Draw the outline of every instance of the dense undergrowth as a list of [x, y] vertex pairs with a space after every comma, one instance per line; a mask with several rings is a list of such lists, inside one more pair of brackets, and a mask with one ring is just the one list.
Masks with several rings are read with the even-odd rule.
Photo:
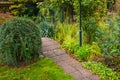
[[[99, 61], [99, 63], [92, 61], [87, 61], [89, 62], [84, 62], [82, 63], [83, 67], [84, 67], [90, 70], [94, 73], [100, 76], [101, 80], [119, 80], [120, 78], [120, 72], [116, 72], [109, 68], [105, 66], [101, 63]], [[93, 67], [94, 67], [94, 68], [93, 69]]]
[[[120, 54], [119, 56], [120, 50], [120, 36], [119, 38], [120, 33], [119, 18], [120, 17], [115, 15], [111, 15], [103, 22], [97, 23], [94, 25], [92, 21], [92, 25], [94, 26], [98, 26], [96, 30], [91, 32], [92, 34], [92, 32], [96, 35], [90, 36], [94, 39], [90, 44], [86, 43], [86, 42], [90, 41], [89, 40], [88, 36], [90, 31], [88, 29], [88, 32], [84, 31], [83, 29], [83, 46], [81, 47], [79, 47], [79, 37], [78, 39], [79, 33], [79, 29], [77, 24], [64, 24], [66, 25], [59, 24], [59, 26], [58, 26], [55, 39], [60, 43], [61, 43], [62, 47], [68, 51], [69, 52], [74, 54], [78, 59], [78, 60], [82, 61], [86, 61], [91, 60], [99, 61], [107, 65], [111, 68], [112, 68], [117, 71], [119, 71], [120, 63]], [[87, 36], [86, 34], [87, 33]]]
[[[81, 48], [79, 45], [79, 37], [78, 39], [79, 33], [79, 29], [77, 24], [59, 24], [57, 30], [55, 39], [60, 43], [61, 43], [62, 47], [71, 55], [71, 52], [73, 56], [77, 58], [76, 59], [83, 62], [85, 61], [90, 61], [100, 62], [102, 63], [96, 63], [92, 64], [92, 62], [90, 68], [89, 67], [89, 65], [87, 65], [87, 62], [86, 63], [87, 66], [84, 66], [89, 69], [93, 69], [92, 70], [93, 72], [99, 75], [100, 75], [103, 80], [117, 80], [119, 79], [120, 57], [119, 53], [120, 53], [120, 39], [119, 35], [120, 35], [119, 17], [120, 16], [113, 15], [109, 15], [111, 16], [109, 19], [109, 17], [104, 21], [98, 24], [97, 22], [95, 25], [92, 22], [92, 26], [89, 27], [96, 26], [97, 26], [97, 29], [94, 31], [93, 32], [95, 35], [90, 36], [94, 39], [90, 44], [85, 42], [89, 39], [86, 35], [87, 32], [89, 36], [89, 29], [88, 32], [84, 31], [83, 34], [83, 45]], [[97, 69], [98, 67], [96, 66], [100, 66], [101, 69]], [[96, 67], [96, 70], [95, 69], [94, 71], [94, 67]], [[111, 77], [109, 79], [109, 76], [113, 76]], [[97, 70], [99, 72], [97, 72], [95, 71]], [[103, 73], [105, 72], [106, 74]], [[110, 75], [108, 74], [111, 73]], [[107, 68], [108, 67], [110, 68]], [[107, 74], [109, 75], [106, 75]]]
[[94, 60], [98, 58], [101, 58], [101, 50], [97, 44], [95, 43], [91, 44], [93, 45], [85, 44], [81, 47], [79, 45], [79, 37], [78, 39], [79, 31], [77, 25], [72, 25], [74, 24], [70, 25], [69, 24], [67, 25], [61, 25], [61, 23], [57, 29], [56, 35], [55, 39], [60, 43], [61, 43], [62, 47], [68, 51], [69, 53], [73, 53], [79, 61], [83, 61]]

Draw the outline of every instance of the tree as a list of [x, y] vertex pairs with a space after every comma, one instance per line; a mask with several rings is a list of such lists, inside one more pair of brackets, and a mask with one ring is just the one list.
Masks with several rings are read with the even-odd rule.
[[[106, 5], [106, 1], [104, 0], [82, 0], [82, 19], [87, 19], [91, 17], [93, 17], [97, 20], [99, 20], [106, 15], [107, 11]], [[74, 0], [74, 8], [77, 15], [79, 16], [79, 7], [78, 9], [79, 5], [79, 0]]]
[[52, 16], [53, 18], [53, 22], [55, 19], [57, 15], [57, 19], [59, 16], [60, 21], [63, 22], [64, 22], [64, 20], [67, 16], [69, 19], [73, 19], [73, 15], [76, 13], [74, 13], [73, 0], [44, 0], [44, 1], [38, 4], [38, 8], [40, 9], [40, 14], [46, 16]]
[[[9, 9], [10, 9], [10, 10], [13, 14], [14, 15], [21, 16], [25, 15], [32, 16], [37, 16], [39, 10], [38, 10], [36, 2], [38, 2], [38, 0], [10, 0], [11, 1], [15, 2], [15, 5], [11, 5]], [[40, 1], [42, 0], [39, 0]]]

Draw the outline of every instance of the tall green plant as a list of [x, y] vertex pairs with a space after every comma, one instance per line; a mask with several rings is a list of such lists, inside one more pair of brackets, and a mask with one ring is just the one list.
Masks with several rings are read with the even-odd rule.
[[74, 24], [69, 25], [71, 24], [58, 24], [58, 26], [56, 28], [55, 38], [61, 43], [63, 43], [63, 41], [65, 41], [67, 36], [70, 36], [67, 38], [71, 37], [69, 38], [76, 38], [78, 40], [77, 36], [78, 38], [78, 33], [77, 35], [78, 31], [78, 27]]
[[8, 65], [17, 66], [18, 66], [22, 63], [28, 64], [32, 62], [37, 60], [38, 59], [40, 54], [39, 51], [40, 53], [41, 39], [40, 32], [38, 28], [32, 21], [27, 19], [21, 18], [15, 18], [10, 20], [5, 22], [5, 23], [0, 26], [0, 54], [4, 55], [5, 57], [5, 61], [6, 61]]
[[54, 37], [55, 33], [55, 28], [53, 24], [52, 24], [48, 22], [44, 21], [42, 22], [41, 22], [39, 26], [42, 38], [43, 37]]
[[82, 27], [85, 34], [84, 39], [87, 39], [83, 41], [86, 41], [84, 42], [88, 44], [92, 44], [92, 41], [93, 43], [96, 39], [95, 40], [96, 36], [96, 33], [99, 27], [98, 23], [96, 22], [95, 18], [91, 18], [87, 20], [83, 20], [83, 26]]

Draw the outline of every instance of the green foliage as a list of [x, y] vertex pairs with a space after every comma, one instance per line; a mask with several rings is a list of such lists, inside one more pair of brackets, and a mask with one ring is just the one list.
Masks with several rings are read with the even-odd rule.
[[119, 52], [120, 54], [120, 43], [119, 45], [120, 41], [120, 26], [119, 21], [120, 17], [119, 16], [115, 18], [109, 18], [106, 20], [106, 24], [109, 26], [105, 26], [108, 28], [102, 28], [102, 31], [105, 31], [100, 33], [102, 33], [101, 36], [102, 34], [102, 38], [99, 38], [103, 40], [99, 42], [102, 43], [101, 46], [103, 50], [103, 54], [106, 55], [108, 55], [116, 57], [120, 57]]
[[61, 24], [58, 24], [57, 29], [55, 34], [55, 38], [56, 38], [58, 42], [62, 44], [65, 39], [66, 35], [67, 37], [68, 26], [67, 25], [65, 26]]
[[119, 80], [120, 78], [120, 72], [116, 72], [109, 68], [108, 68], [100, 63], [95, 62], [91, 61], [93, 62], [90, 61], [88, 62], [84, 62], [82, 63], [83, 67], [84, 67], [90, 70], [94, 73], [100, 76], [101, 80]]
[[[76, 38], [77, 40], [76, 41], [78, 40], [77, 35], [78, 37], [78, 30], [77, 32], [78, 28], [76, 24], [58, 24], [58, 26], [56, 28], [55, 38], [59, 41], [57, 42], [64, 43], [62, 42], [69, 39], [65, 39], [70, 37], [71, 38]], [[68, 37], [67, 38], [67, 36], [68, 36]], [[76, 42], [76, 43], [77, 43], [78, 42]]]
[[[85, 20], [90, 18], [93, 17], [97, 20], [99, 20], [106, 15], [107, 12], [106, 11], [107, 9], [105, 0], [82, 0], [82, 19], [86, 19]], [[79, 0], [74, 0], [74, 8], [77, 15], [78, 17], [79, 15], [79, 7], [78, 9], [79, 5]]]
[[69, 35], [67, 35], [64, 39], [63, 43], [62, 44], [63, 49], [64, 48], [71, 53], [75, 53], [79, 48], [79, 45], [77, 40], [73, 38]]
[[38, 5], [39, 11], [39, 15], [40, 17], [44, 17], [44, 19], [46, 19], [48, 21], [57, 22], [55, 21], [60, 21], [62, 24], [64, 22], [66, 18], [69, 18], [70, 21], [73, 17], [74, 12], [73, 9], [74, 11], [73, 6], [73, 1], [71, 0], [44, 0], [44, 1], [39, 3]]
[[16, 15], [21, 15], [25, 12], [26, 8], [23, 4], [18, 4], [20, 5], [13, 5], [9, 7], [9, 9], [13, 15], [18, 16]]
[[10, 0], [8, 1], [19, 2], [30, 2], [28, 1], [32, 2], [36, 2], [40, 0]]
[[81, 47], [80, 47], [77, 49], [76, 50], [74, 54], [75, 54], [76, 57], [77, 55], [78, 60], [82, 61], [95, 60], [98, 58], [101, 58], [101, 51], [97, 44], [92, 44], [94, 45], [84, 45]]
[[37, 4], [33, 2], [29, 3], [24, 3], [23, 5], [23, 3], [12, 5], [9, 7], [10, 12], [14, 15], [17, 16], [22, 16], [26, 15], [31, 16], [36, 16], [38, 13], [39, 9], [37, 8]]
[[35, 3], [31, 3], [27, 4], [26, 2], [25, 7], [27, 8], [24, 13], [24, 14], [21, 15], [25, 15], [32, 16], [37, 16], [39, 11], [38, 7], [37, 9], [37, 4]]
[[40, 32], [38, 28], [32, 21], [27, 19], [21, 18], [15, 18], [10, 20], [5, 22], [5, 23], [0, 26], [0, 54], [4, 55], [5, 57], [5, 61], [6, 61], [8, 65], [18, 66], [19, 65], [23, 62], [23, 63], [28, 64], [32, 62], [37, 60], [38, 59], [40, 54], [39, 51], [40, 53], [41, 39]]
[[47, 21], [51, 21], [50, 22], [54, 21], [55, 14], [54, 11], [54, 7], [53, 9], [54, 5], [53, 7], [52, 4], [50, 0], [46, 0], [44, 1], [40, 3], [39, 3], [37, 7], [39, 8], [39, 12], [38, 17], [39, 17]]
[[89, 59], [91, 60], [95, 60], [95, 57], [100, 58], [101, 58], [101, 50], [99, 46], [97, 45], [99, 44], [92, 44], [90, 47], [90, 55]]
[[44, 37], [54, 37], [55, 33], [55, 27], [50, 23], [43, 21], [42, 23], [41, 21], [39, 28], [40, 28], [41, 36]]
[[57, 19], [57, 15], [56, 15], [58, 10], [56, 9], [58, 8], [54, 5], [54, 1], [48, 0], [46, 0], [44, 1], [40, 3], [39, 3], [37, 7], [39, 8], [39, 12], [38, 17], [43, 18], [41, 19], [47, 21], [51, 22], [55, 22]]
[[52, 61], [49, 59], [45, 58], [43, 59], [38, 61], [38, 62], [23, 68], [11, 68], [13, 69], [6, 67], [8, 66], [0, 66], [0, 80], [64, 80], [62, 79], [67, 80], [76, 80], [74, 79], [69, 75], [63, 72], [63, 70], [59, 67]]
[[95, 39], [96, 37], [96, 33], [99, 27], [98, 23], [95, 21], [95, 18], [89, 18], [88, 20], [84, 20], [83, 22], [83, 26], [82, 26], [84, 33], [85, 36], [83, 38], [87, 39], [85, 41], [85, 43], [89, 44], [93, 44], [91, 43], [93, 42], [97, 39]]
[[109, 11], [112, 11], [114, 7], [113, 3], [115, 2], [112, 0], [107, 0], [107, 7]]
[[[62, 24], [66, 19], [69, 22], [73, 22], [75, 19], [76, 21], [75, 16], [76, 14], [78, 19], [79, 17], [79, 0], [44, 0], [44, 1], [39, 3], [38, 5], [39, 11], [39, 16], [42, 17], [43, 17], [48, 20], [53, 22], [58, 21], [60, 21]], [[105, 16], [107, 14], [106, 10], [107, 12], [106, 2], [103, 0], [83, 0], [82, 3], [82, 19], [86, 20], [92, 17], [94, 17], [96, 21], [97, 20], [101, 20], [101, 18]]]
[[89, 46], [85, 45], [87, 46], [83, 46], [79, 48], [75, 54], [78, 58], [80, 60], [88, 60], [89, 56], [90, 58]]
[[104, 26], [100, 28], [98, 34], [101, 35], [97, 37], [97, 41], [102, 51], [102, 55], [104, 59], [105, 58], [103, 62], [109, 66], [114, 68], [115, 70], [119, 70], [118, 67], [120, 67], [119, 63], [120, 59], [120, 53], [119, 55], [120, 51], [120, 25], [119, 23], [120, 17], [115, 15], [111, 15], [105, 20], [106, 21], [102, 23], [103, 25], [101, 26]]
[[81, 47], [79, 45], [78, 32], [78, 28], [76, 24], [70, 25], [65, 25], [59, 24], [59, 26], [57, 28], [56, 35], [56, 39], [61, 43], [62, 47], [68, 51], [69, 52], [75, 54], [75, 55], [78, 59], [78, 60], [82, 61], [80, 60], [93, 60], [99, 57], [101, 57], [101, 51], [98, 45], [96, 44], [92, 44], [91, 46], [85, 45]]

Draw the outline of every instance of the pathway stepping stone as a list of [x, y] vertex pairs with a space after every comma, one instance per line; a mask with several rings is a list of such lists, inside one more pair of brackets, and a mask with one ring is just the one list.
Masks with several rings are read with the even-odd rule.
[[51, 59], [56, 62], [56, 65], [57, 63], [60, 67], [61, 65], [61, 67], [64, 71], [72, 76], [77, 80], [100, 80], [100, 79], [97, 75], [93, 74], [88, 70], [83, 68], [81, 63], [69, 56], [65, 51], [60, 48], [60, 44], [59, 44], [55, 41], [49, 38], [44, 37], [43, 39], [42, 37], [42, 51], [43, 55]]

